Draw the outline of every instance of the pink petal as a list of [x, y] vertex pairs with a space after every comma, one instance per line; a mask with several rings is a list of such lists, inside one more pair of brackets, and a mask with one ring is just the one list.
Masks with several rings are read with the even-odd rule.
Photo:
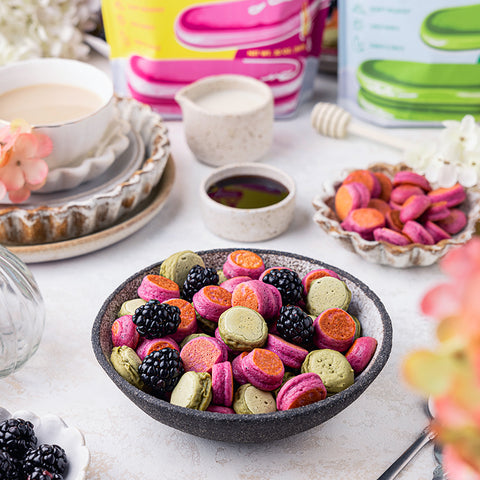
[[6, 166], [0, 168], [0, 181], [2, 181], [9, 192], [20, 189], [24, 186], [25, 182], [24, 176], [21, 168], [15, 164], [10, 161]]
[[46, 135], [42, 134], [34, 133], [38, 143], [37, 146], [36, 156], [42, 158], [44, 158], [51, 154], [51, 153], [53, 149], [53, 143], [51, 139]]
[[434, 287], [426, 293], [421, 302], [421, 310], [425, 315], [440, 319], [445, 318], [453, 314], [458, 312], [461, 306], [461, 299], [459, 294], [455, 288], [450, 284], [440, 284]]
[[455, 278], [463, 278], [470, 275], [471, 273], [480, 268], [480, 238], [475, 237], [464, 245], [464, 246], [451, 251], [441, 260], [441, 267], [446, 273]]
[[24, 176], [26, 182], [35, 185], [41, 184], [45, 179], [48, 173], [48, 166], [43, 159], [32, 158], [28, 158], [22, 161], [22, 169]]
[[35, 157], [37, 151], [38, 145], [38, 141], [35, 135], [26, 133], [22, 133], [24, 134], [19, 135], [17, 139], [13, 148], [14, 156], [21, 161], [27, 158]]
[[19, 189], [14, 191], [9, 192], [9, 199], [14, 203], [20, 203], [26, 200], [30, 197], [30, 191], [27, 187], [23, 187]]
[[443, 451], [443, 467], [449, 478], [456, 480], [480, 480], [480, 472], [476, 472], [473, 467], [463, 461], [453, 445], [446, 445]]

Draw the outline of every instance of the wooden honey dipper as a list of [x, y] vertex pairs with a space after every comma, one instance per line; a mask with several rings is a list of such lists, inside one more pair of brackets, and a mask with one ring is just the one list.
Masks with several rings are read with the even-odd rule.
[[348, 133], [363, 137], [399, 150], [404, 151], [409, 146], [409, 142], [404, 139], [396, 137], [387, 133], [384, 129], [378, 128], [352, 119], [352, 115], [336, 104], [320, 102], [315, 105], [312, 111], [311, 118], [312, 125], [317, 132], [325, 136], [336, 138], [345, 138]]

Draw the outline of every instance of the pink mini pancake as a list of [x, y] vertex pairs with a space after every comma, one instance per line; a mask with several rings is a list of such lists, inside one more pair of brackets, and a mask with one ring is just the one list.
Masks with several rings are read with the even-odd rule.
[[225, 289], [219, 286], [214, 285], [210, 285], [204, 287], [194, 294], [192, 302], [196, 311], [201, 317], [214, 322], [217, 322], [221, 314], [232, 306], [231, 299], [232, 301], [232, 294]]
[[252, 280], [250, 277], [246, 276], [236, 276], [238, 277], [233, 277], [221, 283], [220, 286], [221, 287], [232, 293], [236, 286], [241, 283]]
[[227, 259], [223, 266], [223, 272], [227, 279], [238, 276], [248, 276], [253, 279], [258, 279], [265, 269], [265, 266], [261, 257], [253, 252], [246, 250], [236, 250], [228, 255]]
[[375, 352], [377, 345], [377, 340], [372, 337], [364, 336], [357, 339], [346, 353], [345, 355], [355, 373], [358, 374], [362, 372], [368, 364], [373, 356]]
[[373, 240], [373, 231], [377, 228], [385, 227], [385, 218], [383, 214], [376, 209], [368, 208], [361, 208], [359, 209], [353, 210], [341, 224], [342, 228], [345, 230], [359, 233], [361, 237], [367, 240]]
[[402, 184], [408, 184], [417, 186], [421, 188], [428, 193], [432, 189], [430, 184], [426, 178], [419, 174], [415, 173], [411, 171], [402, 171], [396, 173], [393, 180], [393, 186], [395, 187]]
[[379, 228], [373, 231], [375, 241], [381, 241], [389, 243], [395, 245], [399, 246], [403, 246], [407, 245], [411, 243], [410, 239], [401, 233], [400, 233], [388, 228]]
[[266, 284], [267, 286], [270, 290], [276, 306], [276, 311], [272, 311], [272, 314], [270, 319], [269, 317], [270, 322], [272, 319], [275, 320], [279, 317], [280, 311], [282, 307], [282, 297], [280, 291], [274, 286], [270, 284]]
[[277, 406], [277, 410], [282, 411], [305, 406], [325, 399], [327, 394], [326, 389], [319, 375], [313, 372], [300, 374], [290, 379], [283, 385], [278, 394], [276, 400]]
[[430, 233], [433, 238], [435, 243], [437, 243], [442, 240], [450, 239], [452, 237], [451, 236], [435, 223], [428, 220], [425, 224], [425, 229]]
[[183, 346], [180, 352], [180, 356], [183, 362], [186, 371], [206, 372], [211, 373], [213, 365], [227, 361], [228, 354], [226, 348], [216, 338], [208, 337], [196, 337]]
[[451, 209], [448, 217], [442, 220], [436, 221], [437, 225], [441, 228], [447, 233], [451, 235], [455, 235], [465, 228], [467, 222], [467, 218], [466, 214], [462, 211], [458, 209]]
[[404, 226], [402, 233], [408, 237], [412, 242], [425, 245], [432, 245], [435, 243], [433, 238], [429, 232], [421, 225], [417, 222], [412, 220], [407, 222]]
[[111, 330], [112, 336], [112, 342], [115, 347], [122, 346], [127, 346], [133, 349], [135, 349], [138, 343], [140, 336], [136, 329], [136, 325], [132, 322], [132, 315], [125, 315], [118, 318], [113, 322]]
[[427, 221], [431, 221], [433, 222], [447, 218], [450, 214], [450, 211], [445, 200], [440, 202], [432, 203], [430, 207], [427, 210], [422, 217], [422, 220]]
[[137, 347], [136, 352], [139, 357], [142, 361], [148, 355], [154, 351], [162, 350], [164, 348], [171, 348], [180, 351], [178, 344], [170, 337], [165, 337], [154, 339], [143, 339]]
[[245, 357], [242, 362], [244, 374], [250, 384], [262, 390], [268, 391], [272, 391], [278, 388], [282, 383], [284, 372], [284, 366], [278, 355], [271, 351], [261, 348], [255, 348], [249, 353]]
[[389, 200], [401, 205], [410, 197], [414, 195], [424, 195], [423, 189], [415, 185], [408, 185], [402, 184], [393, 189]]
[[345, 184], [340, 186], [335, 195], [335, 210], [340, 220], [344, 220], [350, 212], [358, 208], [366, 207], [370, 201], [371, 195], [368, 189], [364, 184], [356, 182]]
[[386, 214], [386, 223], [388, 227], [395, 231], [400, 232], [402, 231], [404, 225], [400, 220], [400, 211], [398, 210], [392, 210]]
[[392, 182], [388, 176], [381, 172], [372, 172], [374, 176], [378, 179], [381, 186], [381, 190], [379, 195], [378, 196], [378, 197], [386, 202], [388, 202], [390, 198], [392, 189], [393, 187]]
[[235, 412], [232, 408], [219, 405], [215, 405], [211, 404], [207, 407], [206, 411], [218, 413], [227, 414], [235, 414]]
[[211, 375], [212, 379], [212, 402], [215, 404], [230, 407], [233, 401], [233, 376], [231, 363], [228, 361], [212, 365], [212, 371]]
[[182, 299], [171, 299], [164, 302], [170, 305], [177, 306], [180, 310], [180, 317], [181, 321], [176, 331], [170, 335], [176, 342], [180, 342], [189, 335], [193, 334], [197, 332], [197, 319], [195, 310], [192, 304]]
[[424, 195], [415, 195], [408, 198], [403, 205], [400, 211], [400, 221], [404, 223], [410, 220], [414, 220], [421, 216], [431, 205], [431, 200], [428, 196]]
[[448, 188], [439, 188], [432, 191], [427, 194], [431, 199], [433, 204], [434, 203], [442, 201], [446, 201], [448, 207], [452, 207], [458, 205], [463, 202], [466, 198], [466, 193], [465, 189], [458, 183], [452, 187]]
[[371, 198], [379, 197], [382, 189], [379, 179], [369, 170], [355, 170], [350, 173], [345, 179], [342, 183], [342, 185], [345, 185], [353, 183], [360, 183], [366, 186], [370, 194]]
[[232, 369], [234, 380], [239, 384], [244, 384], [249, 383], [247, 379], [244, 372], [243, 362], [244, 358], [248, 355], [249, 352], [242, 352], [232, 360]]
[[369, 202], [367, 206], [369, 208], [374, 208], [378, 210], [385, 216], [387, 212], [389, 212], [391, 209], [390, 205], [385, 201], [379, 198], [372, 198]]
[[138, 296], [147, 302], [153, 299], [163, 302], [172, 298], [180, 298], [179, 286], [171, 280], [159, 275], [147, 275], [142, 280], [141, 284], [138, 289]]
[[340, 279], [336, 272], [329, 269], [317, 269], [307, 273], [302, 279], [302, 283], [304, 288], [304, 295], [308, 295], [307, 294], [310, 288], [311, 283], [315, 280], [321, 278], [325, 276], [330, 276], [335, 278]]
[[314, 342], [317, 347], [321, 349], [330, 349], [342, 352], [346, 351], [352, 344], [355, 338], [357, 326], [352, 317], [345, 311], [339, 308], [330, 308], [321, 313], [314, 321]]
[[277, 317], [282, 306], [278, 304], [278, 300], [272, 289], [265, 283], [260, 280], [249, 280], [251, 281], [241, 283], [235, 287], [232, 296], [232, 306], [244, 306], [256, 311], [266, 320], [272, 319]]
[[402, 208], [402, 204], [396, 203], [390, 200], [389, 205], [392, 211], [393, 210], [400, 211]]
[[301, 347], [286, 341], [280, 337], [275, 335], [269, 334], [267, 338], [267, 342], [265, 348], [277, 354], [285, 366], [299, 370], [303, 362], [308, 354], [307, 350]]

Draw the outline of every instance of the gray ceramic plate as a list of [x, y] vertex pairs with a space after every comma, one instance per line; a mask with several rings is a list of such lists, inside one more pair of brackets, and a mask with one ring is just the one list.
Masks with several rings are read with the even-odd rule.
[[[194, 435], [215, 440], [239, 443], [253, 443], [269, 441], [290, 436], [312, 428], [330, 419], [356, 400], [372, 382], [383, 368], [389, 356], [392, 344], [392, 326], [389, 316], [379, 298], [363, 283], [348, 273], [319, 261], [290, 253], [251, 249], [262, 257], [267, 268], [273, 266], [284, 266], [292, 269], [302, 276], [312, 270], [320, 268], [328, 268], [336, 271], [352, 292], [352, 300], [348, 311], [362, 322], [363, 335], [375, 337], [379, 343], [374, 356], [367, 367], [355, 380], [354, 384], [342, 392], [319, 402], [292, 410], [258, 415], [230, 415], [193, 410], [172, 405], [142, 391], [131, 385], [118, 374], [110, 364], [109, 359], [112, 347], [111, 336], [111, 327], [123, 302], [137, 297], [137, 289], [144, 275], [158, 272], [160, 263], [151, 266], [135, 274], [125, 281], [106, 299], [95, 320], [92, 331], [92, 344], [97, 360], [108, 375], [124, 394], [149, 415], [160, 422], [177, 429]], [[220, 268], [233, 248], [198, 252], [204, 259], [206, 266]]]

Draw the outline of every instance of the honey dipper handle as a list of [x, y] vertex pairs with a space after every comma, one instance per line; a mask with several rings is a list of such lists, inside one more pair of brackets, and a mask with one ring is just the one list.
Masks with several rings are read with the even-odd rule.
[[329, 103], [320, 102], [315, 105], [312, 111], [311, 118], [312, 125], [317, 132], [325, 136], [336, 138], [344, 138], [347, 133], [354, 134], [403, 151], [407, 146], [407, 142], [402, 139], [386, 133], [383, 129], [372, 126], [358, 121], [354, 121], [349, 113], [337, 105]]

